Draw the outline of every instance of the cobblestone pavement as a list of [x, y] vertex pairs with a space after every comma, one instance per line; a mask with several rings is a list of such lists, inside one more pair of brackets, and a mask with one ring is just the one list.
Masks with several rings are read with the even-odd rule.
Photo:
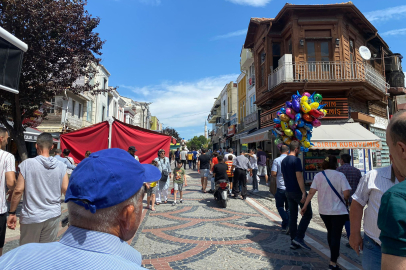
[[[188, 176], [188, 187], [184, 189], [184, 203], [171, 206], [173, 196], [168, 200], [168, 204], [162, 204], [156, 207], [156, 212], [145, 210], [145, 216], [136, 235], [130, 244], [143, 255], [143, 266], [149, 269], [291, 269], [327, 269], [330, 255], [326, 242], [326, 230], [317, 222], [312, 222], [305, 240], [312, 245], [312, 251], [290, 249], [290, 237], [281, 232], [280, 219], [266, 186], [261, 184], [261, 192], [252, 195], [245, 201], [238, 199], [230, 199], [226, 209], [220, 208], [214, 200], [212, 194], [201, 192], [200, 180], [198, 173], [187, 170]], [[361, 269], [359, 258], [353, 258], [351, 250], [343, 246], [341, 250], [344, 258], [340, 260], [343, 269]], [[347, 243], [343, 238], [342, 244]]]
[[[129, 243], [143, 255], [143, 266], [149, 269], [278, 269], [286, 270], [315, 269], [327, 269], [330, 253], [327, 245], [325, 227], [318, 214], [317, 197], [312, 200], [314, 215], [305, 239], [312, 247], [312, 251], [290, 249], [290, 237], [281, 232], [280, 219], [273, 198], [263, 180], [260, 184], [260, 193], [250, 193], [246, 201], [239, 199], [229, 199], [227, 209], [221, 208], [214, 200], [212, 194], [201, 192], [200, 178], [197, 173], [187, 169], [188, 179], [188, 187], [184, 188], [184, 203], [172, 206], [173, 196], [169, 196], [168, 204], [162, 204], [156, 207], [156, 212], [143, 209], [143, 220], [135, 236]], [[344, 236], [342, 239], [340, 264], [343, 269], [361, 269], [361, 257], [357, 256], [355, 252], [344, 245], [348, 242]], [[6, 252], [18, 246], [19, 228], [14, 231], [8, 230], [4, 250]], [[63, 216], [67, 215], [66, 204], [62, 204]], [[60, 227], [59, 236], [67, 229]]]

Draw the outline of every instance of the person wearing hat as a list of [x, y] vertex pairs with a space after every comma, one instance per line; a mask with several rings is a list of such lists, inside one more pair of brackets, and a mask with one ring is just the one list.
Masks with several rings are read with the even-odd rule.
[[156, 204], [158, 205], [162, 202], [167, 203], [168, 192], [171, 176], [171, 168], [169, 160], [169, 158], [165, 156], [165, 150], [161, 149], [158, 152], [158, 157], [154, 160], [158, 162], [158, 167], [161, 172], [161, 176], [160, 180], [158, 184], [158, 189], [156, 195]]
[[138, 162], [139, 160], [139, 158], [136, 154], [135, 156], [135, 152], [138, 150], [133, 146], [130, 146], [128, 150], [128, 153], [134, 157]]
[[157, 181], [162, 177], [159, 169], [149, 164], [141, 164], [121, 149], [114, 148], [99, 151], [92, 154], [81, 162], [73, 172], [66, 192], [65, 201], [68, 205], [70, 226], [58, 242], [46, 243], [32, 243], [21, 246], [0, 257], [0, 264], [2, 269], [142, 269], [141, 265], [142, 259], [141, 254], [126, 242], [133, 238], [141, 222], [144, 192], [149, 183]]

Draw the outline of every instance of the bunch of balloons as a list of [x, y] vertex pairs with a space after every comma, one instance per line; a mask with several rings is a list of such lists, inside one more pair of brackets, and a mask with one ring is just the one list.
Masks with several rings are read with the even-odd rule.
[[324, 108], [327, 104], [321, 105], [322, 97], [320, 94], [314, 93], [311, 96], [309, 92], [305, 92], [301, 96], [297, 90], [297, 94], [293, 95], [291, 101], [287, 101], [283, 107], [277, 112], [277, 118], [273, 119], [275, 125], [272, 131], [276, 138], [275, 141], [279, 148], [283, 144], [289, 145], [293, 141], [295, 140], [300, 142], [302, 151], [307, 152], [313, 145], [311, 142], [313, 128], [318, 128], [321, 124], [320, 119], [326, 116], [327, 112]]

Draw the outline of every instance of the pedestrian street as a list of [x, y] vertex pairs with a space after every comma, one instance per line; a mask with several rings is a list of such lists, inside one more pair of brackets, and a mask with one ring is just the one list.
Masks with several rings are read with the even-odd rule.
[[[169, 195], [168, 203], [157, 206], [155, 211], [144, 209], [143, 220], [137, 233], [130, 244], [143, 255], [143, 266], [149, 269], [293, 269], [326, 269], [329, 259], [330, 252], [326, 242], [326, 230], [317, 221], [318, 214], [314, 214], [315, 221], [310, 224], [305, 240], [312, 246], [312, 251], [306, 251], [302, 249], [290, 250], [290, 236], [281, 232], [280, 219], [273, 202], [269, 198], [270, 194], [265, 186], [261, 181], [260, 190], [255, 196], [250, 192], [246, 201], [239, 199], [229, 199], [227, 209], [220, 208], [211, 193], [201, 193], [200, 179], [198, 173], [187, 170], [188, 176], [188, 186], [184, 190], [184, 202], [175, 206], [171, 205], [172, 199]], [[346, 241], [342, 237], [340, 265], [344, 269], [361, 269], [361, 258], [345, 246]]]

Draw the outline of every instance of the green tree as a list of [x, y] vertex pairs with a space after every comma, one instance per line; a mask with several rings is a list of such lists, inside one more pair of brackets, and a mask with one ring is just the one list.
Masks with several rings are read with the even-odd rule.
[[197, 148], [195, 149], [206, 148], [208, 147], [209, 140], [207, 139], [202, 135], [200, 136], [195, 136], [190, 140], [187, 143], [187, 144], [188, 149]]
[[[85, 9], [88, 0], [0, 0], [0, 25], [5, 29], [21, 40], [28, 44], [29, 49], [24, 55], [19, 86], [19, 94], [17, 95], [4, 91], [0, 91], [0, 104], [4, 104], [0, 108], [0, 121], [8, 130], [11, 138], [16, 142], [21, 160], [27, 159], [27, 151], [24, 139], [24, 120], [35, 116], [35, 112], [39, 109], [44, 102], [48, 101], [59, 92], [67, 90], [77, 94], [84, 91], [92, 91], [99, 85], [92, 85], [88, 82], [80, 85], [73, 83], [79, 78], [86, 76], [91, 78], [97, 74], [91, 64], [99, 65], [102, 46], [104, 43], [94, 31], [100, 22], [100, 18], [93, 18]], [[14, 124], [10, 125], [8, 120], [12, 120]], [[46, 110], [42, 116], [46, 118]]]
[[181, 142], [181, 139], [178, 132], [173, 128], [169, 127], [167, 127], [163, 129], [162, 133], [168, 135], [169, 135], [175, 138], [178, 144], [179, 143]]

